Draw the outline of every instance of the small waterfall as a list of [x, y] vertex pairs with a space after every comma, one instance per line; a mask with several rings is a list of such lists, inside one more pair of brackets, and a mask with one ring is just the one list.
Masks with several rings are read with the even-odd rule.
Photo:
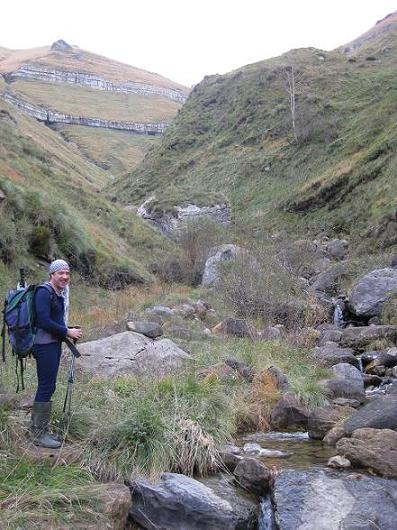
[[357, 357], [357, 359], [359, 364], [358, 369], [361, 371], [359, 372], [363, 372], [363, 362], [361, 356]]
[[335, 305], [333, 318], [333, 322], [335, 326], [340, 328], [344, 327], [345, 322], [344, 321], [343, 310], [344, 312], [345, 305], [344, 301], [340, 299], [339, 298]]
[[275, 530], [273, 511], [270, 495], [266, 497], [262, 498], [260, 505], [260, 511], [258, 521], [258, 530]]

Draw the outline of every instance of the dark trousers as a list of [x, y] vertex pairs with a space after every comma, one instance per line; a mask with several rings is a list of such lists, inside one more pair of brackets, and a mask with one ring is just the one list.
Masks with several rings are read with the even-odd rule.
[[36, 344], [33, 348], [33, 356], [36, 362], [38, 386], [35, 398], [35, 401], [40, 402], [49, 402], [56, 388], [56, 383], [62, 348], [61, 342], [55, 342], [47, 344]]

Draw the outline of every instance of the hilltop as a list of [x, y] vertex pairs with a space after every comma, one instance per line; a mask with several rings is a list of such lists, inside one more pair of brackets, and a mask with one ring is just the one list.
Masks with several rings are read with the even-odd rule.
[[378, 23], [368, 32], [354, 41], [331, 52], [310, 48], [293, 50], [279, 57], [245, 66], [228, 74], [207, 77], [194, 88], [183, 108], [165, 134], [160, 145], [149, 153], [143, 162], [109, 189], [122, 202], [138, 205], [154, 193], [172, 186], [189, 201], [189, 194], [198, 193], [224, 192], [231, 202], [236, 222], [258, 233], [274, 233], [285, 230], [294, 237], [300, 236], [337, 235], [350, 238], [358, 246], [371, 251], [395, 245], [397, 240], [395, 173], [397, 168], [397, 82], [395, 74], [397, 64], [397, 14], [393, 13]]
[[58, 130], [64, 139], [77, 145], [85, 156], [113, 175], [119, 175], [133, 167], [143, 158], [145, 152], [154, 144], [170, 123], [187, 96], [188, 89], [157, 74], [114, 61], [59, 40], [50, 46], [24, 50], [10, 50], [0, 47], [0, 74], [3, 84], [0, 98], [27, 114]]

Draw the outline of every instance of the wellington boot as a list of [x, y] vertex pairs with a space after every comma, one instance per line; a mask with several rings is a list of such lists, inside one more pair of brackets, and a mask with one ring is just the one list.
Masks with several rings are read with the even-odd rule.
[[33, 436], [33, 443], [38, 446], [47, 448], [56, 449], [61, 447], [61, 443], [48, 433], [48, 427], [51, 413], [52, 403], [50, 402], [35, 402], [33, 404], [32, 415], [31, 417], [32, 421], [31, 428]]

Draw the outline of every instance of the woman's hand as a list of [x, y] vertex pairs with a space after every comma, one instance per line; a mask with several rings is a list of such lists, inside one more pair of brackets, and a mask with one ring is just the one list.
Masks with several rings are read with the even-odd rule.
[[82, 330], [79, 328], [68, 328], [67, 334], [67, 338], [68, 337], [76, 341], [80, 339], [82, 336]]

